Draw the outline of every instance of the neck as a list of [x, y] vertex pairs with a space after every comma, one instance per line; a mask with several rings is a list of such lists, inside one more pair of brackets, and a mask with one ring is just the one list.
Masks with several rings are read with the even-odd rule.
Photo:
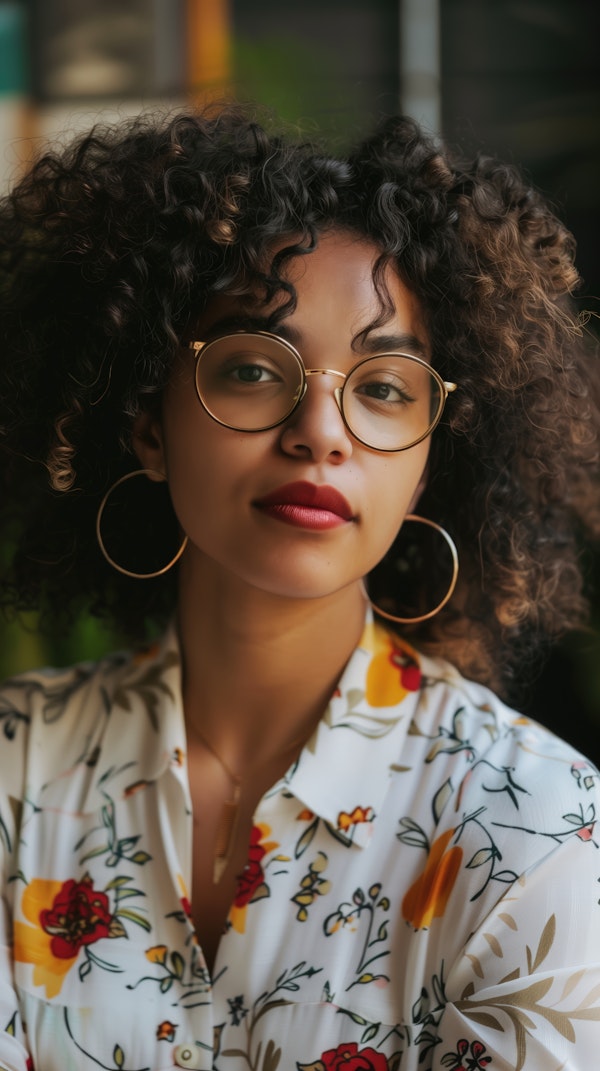
[[291, 599], [265, 593], [221, 573], [214, 563], [187, 562], [181, 571], [178, 622], [183, 658], [183, 701], [189, 737], [207, 740], [234, 772], [266, 763], [304, 743], [322, 714], [340, 674], [361, 635], [366, 605], [358, 583], [319, 599]]

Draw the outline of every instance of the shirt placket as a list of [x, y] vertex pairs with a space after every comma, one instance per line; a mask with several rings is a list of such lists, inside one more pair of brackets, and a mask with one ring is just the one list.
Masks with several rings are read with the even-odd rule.
[[191, 945], [191, 963], [192, 979], [197, 978], [197, 986], [191, 985], [193, 992], [187, 995], [191, 1005], [186, 1007], [182, 1004], [177, 1008], [178, 1028], [178, 1041], [172, 1052], [174, 1066], [196, 1071], [209, 1071], [213, 1066], [214, 1015], [212, 987], [206, 984], [209, 974], [194, 932], [186, 895], [191, 886], [193, 823], [187, 768], [185, 759], [180, 764], [171, 767], [166, 776], [162, 801], [161, 825], [165, 854], [179, 904], [187, 916], [186, 936]]

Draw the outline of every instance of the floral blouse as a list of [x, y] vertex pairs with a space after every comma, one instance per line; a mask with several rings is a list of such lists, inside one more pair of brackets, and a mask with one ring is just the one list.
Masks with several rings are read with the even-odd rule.
[[175, 632], [141, 655], [120, 654], [65, 670], [32, 672], [8, 681], [0, 692], [0, 837], [3, 893], [0, 980], [0, 1068], [10, 1071], [160, 1071], [177, 1068], [229, 1071], [542, 1071], [592, 1071], [600, 1049], [600, 856], [595, 828], [599, 787], [596, 769], [550, 733], [506, 708], [485, 688], [463, 680], [451, 666], [419, 655], [370, 620], [316, 731], [299, 758], [257, 806], [248, 854], [210, 977], [190, 919], [192, 820]]

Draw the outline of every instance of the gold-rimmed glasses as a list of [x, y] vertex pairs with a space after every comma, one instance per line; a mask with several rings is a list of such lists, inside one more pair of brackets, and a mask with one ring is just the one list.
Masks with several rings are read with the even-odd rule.
[[306, 368], [299, 353], [291, 343], [269, 332], [257, 331], [228, 333], [207, 342], [193, 340], [187, 346], [196, 356], [195, 385], [200, 403], [213, 419], [227, 428], [247, 432], [265, 431], [283, 423], [301, 403], [307, 390], [307, 378], [312, 375], [331, 376], [343, 381], [333, 392], [345, 426], [354, 438], [371, 449], [388, 452], [405, 450], [425, 439], [434, 429], [440, 420], [448, 395], [456, 389], [456, 384], [444, 381], [433, 367], [417, 355], [392, 350], [361, 359], [348, 374], [328, 368]]

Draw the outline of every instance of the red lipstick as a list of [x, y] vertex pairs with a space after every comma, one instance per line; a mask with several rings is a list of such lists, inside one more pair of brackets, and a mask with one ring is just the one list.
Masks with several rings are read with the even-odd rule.
[[354, 519], [354, 515], [351, 506], [341, 493], [331, 486], [325, 485], [320, 486], [304, 481], [297, 481], [282, 486], [255, 501], [254, 505], [263, 512], [272, 517], [290, 525], [315, 530], [323, 530], [338, 527]]

